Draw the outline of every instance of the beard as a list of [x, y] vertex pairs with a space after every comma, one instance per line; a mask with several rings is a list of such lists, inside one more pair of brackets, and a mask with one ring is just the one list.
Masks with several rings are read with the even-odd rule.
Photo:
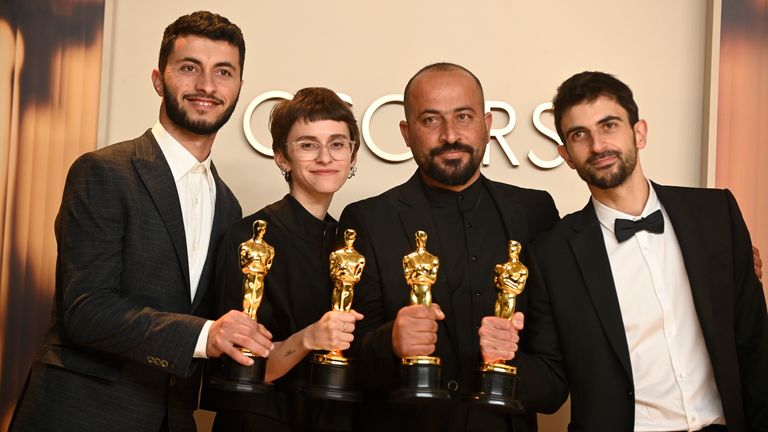
[[[477, 171], [481, 162], [481, 156], [477, 154], [474, 148], [468, 145], [458, 142], [453, 142], [431, 150], [426, 157], [419, 157], [416, 161], [423, 173], [433, 180], [448, 186], [458, 186], [466, 184]], [[436, 156], [449, 151], [464, 151], [470, 155], [470, 159], [466, 162], [462, 159], [438, 160]]]
[[[195, 120], [191, 119], [188, 112], [180, 106], [175, 97], [169, 92], [167, 88], [163, 88], [163, 99], [167, 115], [172, 122], [184, 129], [195, 134], [202, 135], [208, 135], [216, 133], [230, 118], [234, 111], [239, 97], [239, 92], [231, 104], [225, 110], [220, 116], [212, 121], [200, 120]], [[218, 103], [222, 103], [221, 99], [206, 95], [192, 95], [212, 99]]]
[[[638, 152], [637, 147], [633, 145], [633, 150], [625, 154], [615, 150], [611, 150], [599, 153], [592, 156], [582, 165], [576, 168], [578, 175], [587, 183], [601, 189], [610, 189], [622, 185], [633, 172], [637, 164], [637, 158]], [[592, 162], [598, 159], [609, 156], [613, 156], [617, 158], [617, 163], [611, 168], [604, 170], [596, 170], [591, 167]]]

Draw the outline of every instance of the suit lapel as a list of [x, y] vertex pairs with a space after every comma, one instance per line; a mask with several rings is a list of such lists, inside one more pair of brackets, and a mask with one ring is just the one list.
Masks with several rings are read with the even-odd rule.
[[667, 214], [674, 229], [682, 255], [691, 290], [693, 301], [705, 336], [709, 336], [706, 325], [717, 322], [713, 305], [712, 292], [715, 288], [709, 282], [716, 279], [710, 276], [711, 267], [707, 261], [706, 252], [708, 248], [706, 244], [706, 237], [700, 234], [707, 231], [700, 225], [701, 216], [694, 213], [693, 207], [686, 200], [686, 194], [676, 193], [677, 189], [662, 186], [652, 183], [655, 191]]
[[184, 276], [186, 294], [188, 298], [190, 293], [189, 280], [189, 269], [184, 225], [178, 193], [170, 168], [153, 136], [150, 131], [148, 131], [136, 141], [136, 155], [133, 162], [139, 176], [147, 189], [168, 232], [174, 247], [179, 265]]
[[509, 199], [509, 194], [505, 197], [503, 193], [495, 182], [489, 180], [483, 177], [486, 186], [502, 219], [507, 239], [507, 241], [511, 240], [515, 240], [525, 245], [528, 241], [528, 229], [525, 211], [519, 204]]
[[[427, 249], [430, 253], [440, 258], [443, 247], [441, 243], [432, 211], [417, 171], [403, 186], [394, 197], [397, 201], [399, 218], [405, 235], [410, 245], [409, 251], [416, 251], [415, 233], [420, 230], [428, 233]], [[433, 301], [445, 308], [449, 314], [452, 304], [448, 287], [447, 278], [445, 269], [439, 269], [436, 283], [432, 288]], [[444, 326], [452, 342], [455, 343], [454, 339], [456, 334], [455, 327], [455, 320], [448, 320], [449, 326], [444, 319], [439, 325]]]
[[608, 340], [630, 379], [632, 378], [630, 359], [619, 302], [600, 226], [591, 201], [582, 211], [574, 214], [574, 220], [571, 225], [574, 232], [569, 241], [577, 264], [580, 269], [584, 284]]

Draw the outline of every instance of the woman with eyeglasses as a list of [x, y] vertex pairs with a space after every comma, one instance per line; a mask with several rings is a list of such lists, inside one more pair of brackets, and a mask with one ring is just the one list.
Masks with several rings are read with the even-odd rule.
[[331, 90], [324, 88], [304, 88], [296, 93], [292, 100], [283, 101], [274, 107], [270, 119], [274, 158], [289, 187], [289, 193], [282, 199], [245, 218], [231, 227], [221, 243], [216, 274], [219, 282], [217, 307], [219, 311], [243, 310], [243, 278], [238, 255], [239, 245], [253, 236], [253, 222], [259, 218], [267, 222], [265, 241], [275, 249], [273, 263], [264, 281], [263, 299], [257, 313], [257, 319], [272, 333], [275, 346], [267, 361], [266, 380], [274, 384], [273, 390], [264, 396], [240, 393], [203, 395], [203, 408], [217, 410], [213, 431], [287, 430], [345, 430], [352, 422], [342, 406], [327, 407], [338, 402], [308, 402], [298, 392], [305, 381], [314, 350], [348, 349], [352, 341], [355, 324], [362, 316], [353, 310], [348, 312], [330, 311], [332, 288], [329, 272], [329, 255], [333, 248], [337, 222], [327, 212], [334, 194], [356, 172], [355, 163], [359, 142], [359, 131], [353, 114], [347, 105]]

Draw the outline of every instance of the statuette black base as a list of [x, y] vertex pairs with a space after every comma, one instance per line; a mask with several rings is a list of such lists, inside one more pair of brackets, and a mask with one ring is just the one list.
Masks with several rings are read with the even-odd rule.
[[475, 373], [475, 392], [466, 395], [464, 399], [469, 402], [480, 407], [512, 413], [521, 413], [525, 411], [524, 407], [520, 401], [515, 399], [517, 382], [517, 375], [513, 373], [485, 370], [480, 369]]
[[266, 366], [266, 359], [258, 356], [250, 356], [254, 361], [253, 366], [246, 366], [239, 363], [226, 356], [222, 356], [217, 363], [215, 370], [208, 380], [208, 386], [216, 390], [252, 393], [267, 393], [272, 389], [273, 384], [264, 381]]
[[450, 394], [447, 390], [440, 387], [441, 369], [439, 365], [435, 364], [410, 364], [406, 365], [401, 365], [401, 380], [404, 386], [394, 391], [390, 394], [390, 401], [398, 403], [420, 403], [426, 400], [432, 400], [436, 402], [442, 401], [450, 398]]
[[324, 356], [316, 355], [312, 363], [310, 371], [310, 384], [302, 387], [301, 390], [306, 397], [340, 401], [345, 402], [358, 402], [362, 400], [360, 392], [354, 390], [355, 385], [354, 380], [354, 370], [345, 361], [343, 365], [323, 362]]

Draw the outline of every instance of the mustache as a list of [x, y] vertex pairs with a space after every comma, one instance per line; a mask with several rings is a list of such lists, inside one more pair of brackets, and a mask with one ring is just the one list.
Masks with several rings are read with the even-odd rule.
[[621, 154], [619, 151], [615, 150], [608, 150], [595, 154], [591, 156], [587, 159], [587, 163], [591, 164], [600, 159], [607, 157], [615, 157], [620, 159], [621, 158]]
[[430, 156], [437, 156], [443, 153], [454, 151], [461, 151], [465, 152], [469, 154], [474, 154], [474, 148], [466, 144], [464, 144], [458, 141], [451, 143], [447, 143], [439, 147], [433, 149], [429, 152]]

